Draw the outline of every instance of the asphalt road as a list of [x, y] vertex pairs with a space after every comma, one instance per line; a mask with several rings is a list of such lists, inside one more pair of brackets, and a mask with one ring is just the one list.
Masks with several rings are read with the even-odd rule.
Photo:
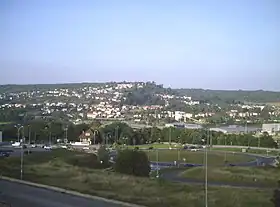
[[[180, 176], [180, 173], [185, 170], [183, 169], [179, 169], [177, 170], [173, 170], [166, 172], [163, 173], [161, 177], [164, 179], [165, 179], [172, 182], [176, 182], [190, 184], [205, 185], [205, 181], [197, 181], [192, 179], [188, 179]], [[230, 187], [249, 188], [264, 188], [271, 189], [271, 187], [269, 187], [257, 184], [258, 183], [254, 184], [255, 183], [249, 184], [234, 183], [218, 182], [208, 181], [208, 186], [226, 187]]]
[[[191, 184], [205, 185], [204, 181], [197, 181], [190, 179], [185, 178], [181, 176], [180, 175], [181, 172], [185, 170], [183, 169], [177, 169], [168, 171], [162, 173], [162, 178], [168, 180], [172, 182], [177, 182]], [[218, 187], [227, 186], [233, 187], [252, 188], [269, 188], [264, 186], [257, 184], [242, 184], [236, 183], [216, 182], [209, 182], [208, 180], [208, 185], [211, 186], [220, 186]], [[257, 160], [249, 162], [241, 163], [236, 164], [235, 166], [248, 166], [246, 167], [254, 166], [258, 166], [262, 164], [268, 165], [269, 164], [272, 162], [273, 162], [274, 158], [268, 157], [255, 156]]]
[[0, 180], [0, 201], [8, 203], [13, 207], [75, 207], [79, 206], [84, 207], [120, 207], [124, 205], [115, 204], [100, 200], [94, 200], [77, 196], [62, 193], [50, 190], [17, 183], [3, 180]]

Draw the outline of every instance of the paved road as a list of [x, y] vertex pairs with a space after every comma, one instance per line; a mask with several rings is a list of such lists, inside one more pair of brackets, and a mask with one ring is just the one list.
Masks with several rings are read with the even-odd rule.
[[11, 204], [12, 207], [75, 207], [79, 206], [86, 207], [120, 207], [123, 205], [114, 204], [100, 200], [94, 200], [86, 198], [65, 194], [41, 188], [34, 187], [27, 185], [8, 181], [0, 180], [0, 200]]
[[[165, 179], [169, 181], [174, 182], [184, 183], [191, 184], [204, 185], [205, 183], [205, 181], [198, 181], [191, 179], [185, 178], [180, 176], [180, 173], [185, 170], [183, 169], [180, 169], [176, 170], [171, 170], [167, 172], [165, 172], [161, 175], [163, 179]], [[223, 182], [218, 182], [208, 181], [208, 186], [228, 187], [232, 187], [251, 188], [264, 188], [271, 189], [271, 187], [269, 187], [257, 184], [252, 183], [252, 184], [231, 183]]]
[[[203, 185], [206, 183], [203, 181], [198, 181], [181, 177], [180, 174], [185, 169], [176, 169], [172, 170], [166, 171], [162, 173], [162, 178], [168, 180], [172, 182], [178, 182], [182, 183], [193, 184]], [[217, 182], [212, 182], [208, 181], [208, 185], [211, 186], [221, 186], [219, 187], [226, 186], [234, 187], [251, 188], [271, 188], [269, 187], [263, 186], [256, 183], [257, 184], [239, 184], [235, 183]], [[257, 156], [257, 160], [255, 161], [244, 163], [240, 163], [235, 166], [257, 166], [261, 164], [269, 164], [274, 161], [274, 158], [268, 157], [263, 157]]]

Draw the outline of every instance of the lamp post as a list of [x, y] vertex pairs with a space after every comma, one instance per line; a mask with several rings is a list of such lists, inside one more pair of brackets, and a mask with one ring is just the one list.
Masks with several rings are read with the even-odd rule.
[[17, 134], [18, 142], [20, 142], [20, 129], [24, 128], [23, 127], [22, 125], [15, 125], [15, 126], [17, 129]]
[[94, 130], [94, 143], [93, 143], [95, 146], [96, 142], [96, 133], [98, 133], [98, 130]]
[[31, 142], [31, 125], [28, 125], [28, 130], [29, 128], [28, 132], [29, 130], [29, 136], [28, 134], [29, 140], [29, 146]]
[[[225, 143], [224, 144], [226, 149], [227, 140], [227, 137], [225, 135]], [[227, 153], [225, 149], [225, 156], [224, 160], [227, 161]]]
[[65, 138], [64, 143], [68, 143], [68, 125], [66, 125], [64, 129], [65, 131]]
[[51, 144], [51, 130], [49, 129], [51, 129], [50, 125], [47, 125], [45, 128], [45, 130], [49, 130], [48, 135], [48, 140], [50, 146]]
[[[20, 178], [22, 181], [23, 173], [23, 145], [21, 145], [21, 154], [20, 169]], [[21, 129], [24, 127], [20, 125], [15, 125], [15, 126], [17, 129], [18, 142], [19, 142], [20, 136], [20, 129]]]
[[210, 136], [210, 130], [207, 130], [208, 133], [207, 134], [206, 142], [205, 155], [205, 207], [208, 207], [208, 144]]
[[155, 177], [159, 178], [159, 159], [158, 150], [157, 148], [156, 153], [157, 167], [157, 176]]
[[210, 131], [211, 130], [207, 129], [207, 134], [206, 139], [201, 140], [205, 143], [205, 149], [204, 160], [205, 176], [205, 207], [208, 207], [208, 151], [210, 135]]

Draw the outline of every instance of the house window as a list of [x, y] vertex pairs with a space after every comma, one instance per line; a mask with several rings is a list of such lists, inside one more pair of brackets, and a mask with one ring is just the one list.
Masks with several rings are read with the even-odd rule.
[[90, 133], [85, 133], [85, 136], [90, 136]]

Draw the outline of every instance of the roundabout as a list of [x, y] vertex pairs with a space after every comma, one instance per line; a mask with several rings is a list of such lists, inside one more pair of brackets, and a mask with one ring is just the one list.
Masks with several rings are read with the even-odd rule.
[[[275, 157], [267, 157], [255, 154], [251, 154], [238, 152], [226, 152], [208, 151], [208, 165], [207, 163], [208, 171], [208, 186], [224, 186], [248, 188], [274, 188], [277, 182], [277, 179], [280, 179], [280, 172], [275, 170], [272, 166], [276, 159]], [[177, 150], [162, 149], [160, 150], [145, 150], [150, 161], [150, 163], [152, 174], [157, 175], [162, 179], [172, 182], [176, 182], [188, 184], [205, 185], [205, 167], [204, 163], [205, 157], [205, 151], [203, 150], [196, 152]], [[116, 151], [111, 154], [115, 159], [116, 155]]]

